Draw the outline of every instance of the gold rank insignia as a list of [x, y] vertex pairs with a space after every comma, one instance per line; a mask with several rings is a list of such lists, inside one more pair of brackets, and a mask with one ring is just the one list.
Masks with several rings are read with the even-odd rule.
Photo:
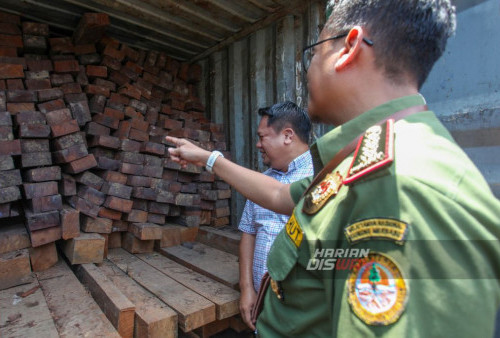
[[360, 260], [359, 264], [355, 265], [349, 277], [347, 286], [348, 296], [348, 301], [353, 312], [364, 322], [369, 325], [380, 326], [389, 325], [397, 321], [403, 312], [406, 306], [409, 294], [409, 287], [396, 263], [388, 256], [382, 253], [370, 252], [367, 257]]
[[313, 214], [320, 210], [323, 206], [329, 199], [337, 194], [341, 187], [343, 183], [343, 179], [339, 172], [327, 174], [325, 178], [319, 183], [306, 195], [304, 200], [303, 211], [308, 214]]
[[346, 177], [344, 180], [344, 184], [350, 184], [362, 177], [392, 163], [394, 155], [394, 119], [389, 119], [383, 124], [370, 127], [360, 139], [354, 154], [352, 162]]
[[380, 239], [392, 241], [399, 245], [403, 245], [406, 240], [408, 232], [408, 224], [399, 220], [390, 218], [372, 218], [359, 221], [356, 222], [347, 226], [344, 231], [346, 237], [350, 244], [354, 244], [361, 241], [375, 239]]

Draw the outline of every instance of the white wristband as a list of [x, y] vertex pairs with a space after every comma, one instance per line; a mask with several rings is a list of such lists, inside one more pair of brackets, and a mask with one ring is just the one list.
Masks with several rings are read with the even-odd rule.
[[212, 151], [212, 152], [208, 159], [205, 167], [208, 172], [213, 173], [213, 171], [212, 170], [215, 163], [215, 162], [219, 156], [224, 157], [222, 153], [219, 151]]

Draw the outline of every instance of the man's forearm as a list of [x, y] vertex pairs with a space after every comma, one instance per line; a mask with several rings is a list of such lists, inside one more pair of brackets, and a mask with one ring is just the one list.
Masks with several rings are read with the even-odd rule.
[[[280, 182], [263, 174], [247, 169], [219, 156], [212, 167], [213, 172], [229, 184], [247, 198], [265, 208], [282, 214], [289, 215], [293, 212], [294, 204], [289, 189], [289, 185]], [[204, 166], [211, 153], [198, 147], [186, 140], [167, 136], [166, 140], [175, 144], [177, 148], [169, 148], [169, 153], [172, 159], [184, 166], [188, 163]]]
[[255, 235], [243, 233], [240, 241], [239, 252], [239, 267], [240, 277], [239, 284], [242, 291], [246, 289], [250, 288], [254, 291], [253, 280], [253, 258], [255, 246]]
[[237, 190], [240, 193], [255, 203], [265, 208], [281, 214], [289, 215], [293, 212], [294, 205], [289, 189], [289, 185], [280, 182], [266, 175], [240, 166], [224, 158], [219, 157], [216, 161], [213, 168], [214, 173]]

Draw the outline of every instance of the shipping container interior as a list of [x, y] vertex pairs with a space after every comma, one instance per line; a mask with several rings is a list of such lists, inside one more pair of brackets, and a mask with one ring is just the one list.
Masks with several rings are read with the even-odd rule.
[[[46, 47], [40, 54], [1, 44], [0, 108], [9, 104], [18, 111], [0, 110], [1, 131], [12, 143], [2, 143], [1, 151], [13, 153], [0, 157], [0, 219], [13, 218], [17, 224], [5, 224], [0, 235], [0, 290], [22, 284], [19, 294], [38, 296], [41, 303], [45, 302], [40, 286], [63, 298], [51, 299], [59, 310], [51, 315], [64, 322], [64, 316], [81, 307], [72, 305], [90, 297], [67, 266], [58, 258], [55, 242], [74, 269], [86, 259], [99, 266], [78, 267], [80, 281], [97, 269], [115, 281], [133, 279], [175, 309], [164, 315], [170, 326], [166, 332], [177, 337], [177, 327], [186, 332], [209, 329], [211, 324], [247, 327], [232, 321], [238, 313], [238, 257], [239, 233], [236, 229], [246, 200], [206, 171], [192, 166], [184, 171], [166, 158], [162, 132], [173, 105], [176, 118], [172, 118], [168, 130], [175, 130], [177, 136], [194, 136], [214, 144], [214, 135], [234, 162], [260, 172], [266, 169], [256, 146], [259, 119], [257, 109], [290, 99], [306, 110], [308, 103], [307, 83], [302, 70], [302, 48], [316, 41], [325, 22], [325, 0], [0, 0], [0, 12], [16, 16], [14, 34], [0, 31], [1, 38], [13, 43], [32, 33], [21, 33], [21, 21], [48, 24], [51, 38], [61, 38], [62, 44], [48, 48], [48, 31], [40, 34]], [[496, 196], [500, 198], [500, 2], [497, 0], [451, 0], [457, 7], [457, 33], [450, 39], [444, 55], [436, 64], [421, 91], [428, 103], [469, 157], [474, 161]], [[103, 13], [109, 17], [106, 33], [111, 38], [102, 45], [91, 43], [89, 56], [83, 58], [74, 51], [64, 52], [85, 13]], [[189, 297], [178, 291], [171, 292], [173, 285], [197, 298], [200, 304], [228, 288], [229, 298], [219, 303], [216, 322], [214, 304], [205, 318], [194, 326], [192, 318], [176, 315]], [[117, 123], [137, 123], [134, 139], [155, 140], [137, 148], [137, 143], [101, 137], [114, 128], [113, 137], [123, 131], [95, 111], [111, 108], [107, 113], [122, 116]], [[38, 118], [44, 112], [54, 119], [64, 119], [64, 128], [53, 128], [44, 122], [35, 128], [20, 129], [23, 117], [26, 120]], [[204, 223], [213, 227], [199, 227], [201, 203], [208, 209], [220, 206]], [[172, 95], [175, 78], [181, 78], [179, 90], [189, 94], [195, 101], [181, 101], [189, 96]], [[313, 137], [319, 137], [333, 127], [314, 124]], [[87, 315], [85, 330], [105, 332]], [[217, 285], [215, 295], [203, 284], [207, 276]], [[120, 106], [121, 93], [134, 109], [113, 109]], [[41, 284], [25, 292], [34, 272]], [[116, 52], [123, 58], [113, 62], [113, 56], [101, 64], [101, 57]], [[80, 288], [72, 304], [62, 297]], [[221, 231], [215, 228], [220, 215], [221, 224], [231, 226]], [[150, 56], [149, 71], [143, 72], [144, 60]], [[165, 265], [166, 256], [182, 265]], [[154, 114], [164, 114], [160, 129]], [[65, 161], [74, 155], [90, 161]], [[179, 287], [189, 275], [194, 284]], [[143, 58], [119, 71], [128, 60]], [[164, 224], [175, 214], [178, 224]], [[164, 190], [161, 196], [144, 185]], [[11, 209], [11, 204], [27, 210], [20, 213]], [[121, 172], [104, 172], [103, 168], [119, 168]], [[41, 84], [49, 87], [42, 89], [24, 88]], [[140, 121], [133, 121], [134, 113], [141, 112]], [[13, 301], [10, 293], [1, 306]], [[91, 83], [78, 77], [82, 74], [91, 78]], [[151, 83], [156, 81], [160, 89], [155, 92]], [[47, 323], [54, 325], [47, 308]], [[159, 73], [169, 80], [160, 84]], [[22, 155], [30, 146], [34, 150], [24, 157]], [[70, 98], [84, 98], [85, 105]], [[27, 107], [32, 107], [26, 114], [17, 114]], [[138, 82], [152, 87], [139, 89]], [[71, 142], [72, 152], [62, 143]], [[109, 98], [111, 86], [116, 101]], [[58, 132], [73, 135], [67, 139]], [[104, 159], [110, 153], [117, 158]]]

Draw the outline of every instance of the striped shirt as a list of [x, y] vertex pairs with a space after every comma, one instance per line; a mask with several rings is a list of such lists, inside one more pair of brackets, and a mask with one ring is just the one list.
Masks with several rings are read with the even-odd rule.
[[[289, 216], [276, 213], [247, 200], [239, 225], [239, 230], [256, 236], [254, 253], [253, 258], [253, 284], [256, 291], [258, 291], [261, 279], [267, 270], [266, 263], [268, 253], [277, 235], [282, 229], [288, 220]], [[264, 174], [286, 184], [289, 184], [296, 181], [313, 175], [313, 167], [311, 155], [309, 150], [293, 160], [289, 165], [287, 172], [283, 172], [270, 168], [265, 171]]]

